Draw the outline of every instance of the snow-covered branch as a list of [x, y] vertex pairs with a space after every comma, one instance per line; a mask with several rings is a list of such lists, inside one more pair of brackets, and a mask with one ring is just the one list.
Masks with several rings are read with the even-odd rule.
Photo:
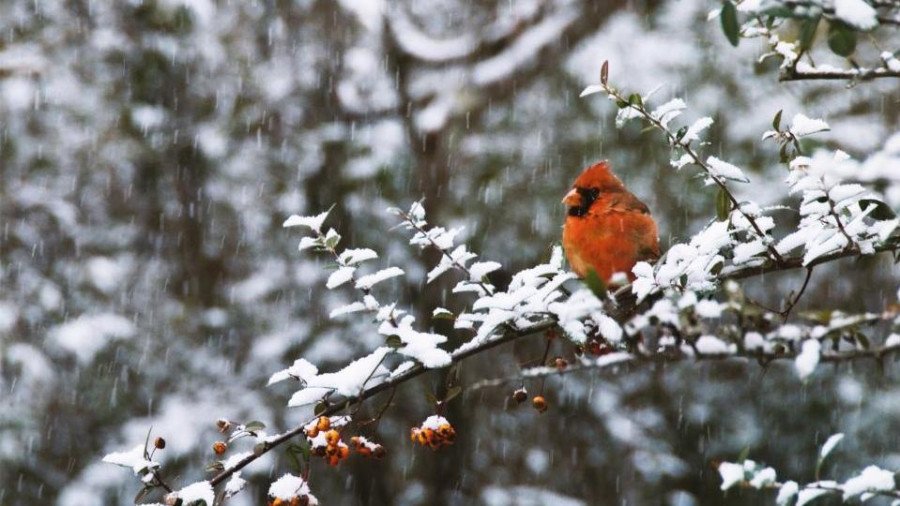
[[819, 474], [824, 463], [835, 448], [844, 439], [844, 434], [838, 433], [829, 437], [819, 451], [816, 469], [817, 480], [804, 485], [792, 480], [778, 481], [775, 469], [759, 464], [752, 460], [746, 459], [741, 462], [721, 462], [717, 467], [722, 480], [721, 489], [727, 491], [736, 487], [761, 490], [777, 490], [775, 502], [778, 506], [803, 506], [820, 497], [828, 495], [839, 495], [842, 502], [864, 502], [876, 496], [900, 499], [900, 492], [894, 477], [894, 472], [872, 465], [842, 482], [819, 479]]

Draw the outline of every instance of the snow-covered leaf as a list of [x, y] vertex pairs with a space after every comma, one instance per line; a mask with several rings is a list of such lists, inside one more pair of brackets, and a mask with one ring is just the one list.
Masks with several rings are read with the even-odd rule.
[[356, 288], [366, 290], [371, 289], [374, 285], [391, 278], [404, 275], [404, 271], [398, 267], [390, 267], [359, 278], [356, 283]]
[[283, 223], [283, 227], [289, 227], [302, 226], [310, 229], [315, 232], [320, 233], [322, 224], [327, 217], [330, 211], [327, 211], [315, 216], [308, 216], [292, 215]]

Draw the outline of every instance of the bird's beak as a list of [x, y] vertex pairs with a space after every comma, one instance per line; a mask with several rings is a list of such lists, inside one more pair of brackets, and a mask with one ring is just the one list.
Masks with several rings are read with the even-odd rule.
[[581, 205], [581, 196], [577, 190], [578, 189], [573, 188], [568, 192], [562, 200], [562, 203], [569, 207], [577, 207]]

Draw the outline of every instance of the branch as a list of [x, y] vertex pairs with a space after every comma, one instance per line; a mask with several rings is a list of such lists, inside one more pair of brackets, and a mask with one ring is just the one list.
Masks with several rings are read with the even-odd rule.
[[[526, 369], [517, 375], [483, 380], [472, 384], [467, 390], [472, 391], [499, 386], [509, 383], [517, 383], [525, 379], [543, 378], [590, 370], [603, 370], [627, 363], [675, 363], [688, 360], [705, 361], [722, 361], [734, 359], [751, 360], [764, 364], [780, 360], [794, 360], [799, 353], [790, 351], [779, 353], [754, 350], [743, 350], [732, 353], [686, 353], [678, 349], [672, 349], [661, 352], [648, 354], [644, 353], [617, 352], [561, 369], [553, 367], [537, 367]], [[831, 352], [822, 352], [819, 362], [838, 363], [862, 359], [880, 360], [895, 353], [900, 353], [900, 344], [875, 348], [850, 350]]]
[[849, 69], [843, 70], [830, 68], [826, 70], [820, 70], [813, 67], [808, 67], [803, 70], [798, 70], [793, 67], [786, 67], [779, 76], [781, 82], [808, 80], [822, 80], [849, 79], [862, 81], [866, 81], [878, 78], [900, 78], [900, 71], [896, 71], [885, 68], [867, 68]]
[[[507, 327], [505, 332], [478, 345], [453, 354], [451, 362], [448, 367], [461, 362], [470, 357], [504, 344], [550, 330], [556, 326], [555, 318], [548, 315], [545, 319], [523, 328], [513, 329]], [[418, 364], [405, 372], [389, 380], [367, 388], [357, 395], [345, 399], [326, 408], [317, 416], [331, 416], [337, 414], [350, 405], [367, 400], [382, 392], [394, 388], [419, 376], [429, 370]], [[296, 436], [303, 434], [305, 422], [270, 440], [259, 445], [254, 453], [246, 457], [233, 466], [224, 470], [209, 480], [212, 485], [216, 486], [266, 453]], [[726, 270], [719, 276], [718, 280], [740, 279], [803, 267], [802, 257], [789, 257], [777, 263], [769, 259], [764, 265]], [[822, 354], [822, 362], [850, 360], [866, 357], [876, 358], [878, 353], [885, 354], [900, 351], [900, 346], [894, 346], [873, 351], [859, 350]], [[621, 310], [625, 308], [635, 309], [635, 300], [629, 284], [617, 290], [614, 296]], [[854, 251], [842, 251], [820, 257], [806, 266], [810, 267], [842, 258], [861, 255]], [[897, 251], [900, 247], [900, 237], [896, 237], [876, 247], [875, 252]], [[732, 354], [725, 355], [705, 354], [697, 357], [704, 360], [735, 358]], [[759, 358], [763, 356], [746, 354], [746, 358]], [[773, 358], [787, 358], [792, 355], [787, 356]], [[580, 370], [577, 366], [571, 370]], [[676, 360], [681, 360], [686, 357], [680, 357]]]

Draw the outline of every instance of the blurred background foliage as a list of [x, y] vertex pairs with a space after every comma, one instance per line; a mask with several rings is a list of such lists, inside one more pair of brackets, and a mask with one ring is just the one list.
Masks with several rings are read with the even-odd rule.
[[[265, 387], [267, 376], [302, 356], [329, 371], [382, 342], [369, 321], [328, 320], [328, 311], [350, 300], [353, 293], [323, 290], [329, 262], [296, 251], [297, 235], [280, 227], [289, 213], [312, 214], [336, 205], [330, 222], [352, 247], [371, 247], [410, 273], [410, 284], [389, 291], [427, 323], [435, 305], [459, 309], [467, 299], [447, 296], [450, 281], [424, 287], [424, 274], [436, 258], [411, 249], [385, 208], [423, 198], [432, 223], [462, 227], [471, 249], [506, 266], [497, 281], [546, 258], [564, 220], [559, 200], [583, 166], [604, 157], [655, 213], [664, 245], [687, 238], [715, 214], [714, 197], [690, 172], [674, 172], [664, 142], [635, 123], [615, 130], [613, 103], [576, 98], [583, 86], [597, 80], [601, 60], [610, 60], [610, 81], [622, 89], [684, 97], [691, 109], [688, 120], [708, 114], [716, 119], [706, 151], [743, 166], [754, 178], [736, 192], [769, 205], [788, 199], [776, 148], [758, 142], [777, 110], [826, 118], [833, 127], [820, 141], [865, 161], [898, 129], [900, 91], [895, 81], [777, 83], [777, 61], [756, 62], [765, 48], [751, 41], [733, 49], [707, 13], [718, 6], [699, 0], [511, 0], [495, 1], [257, 0], [242, 2], [203, 0], [10, 0], [0, 6], [0, 504], [127, 505], [139, 487], [127, 471], [99, 463], [102, 454], [143, 442], [149, 428], [169, 442], [162, 458], [170, 482], [181, 485], [204, 478], [217, 418], [265, 421], [275, 431], [308, 418], [308, 411], [286, 408], [289, 390]], [[314, 467], [312, 489], [324, 504], [760, 504], [760, 495], [721, 494], [712, 461], [735, 458], [742, 450], [796, 479], [812, 479], [816, 447], [837, 430], [849, 434], [827, 472], [839, 479], [869, 463], [900, 469], [900, 400], [896, 364], [880, 370], [869, 362], [822, 368], [804, 385], [783, 365], [689, 363], [551, 378], [543, 388], [551, 406], [545, 415], [508, 403], [511, 387], [464, 392], [446, 412], [459, 434], [457, 445], [437, 453], [411, 447], [407, 431], [432, 412], [423, 392], [441, 388], [441, 371], [404, 387], [371, 436], [385, 444], [390, 456], [380, 464], [356, 458], [338, 468]], [[802, 308], [881, 311], [896, 302], [897, 276], [889, 257], [842, 262], [817, 271]], [[515, 373], [517, 364], [539, 358], [544, 344], [538, 341], [497, 349], [462, 366], [463, 382]], [[231, 505], [262, 504], [270, 481], [291, 469], [287, 458], [275, 452], [243, 473], [252, 483]], [[747, 282], [747, 290], [773, 305], [800, 281], [798, 272]], [[857, 177], [900, 202], [898, 176]], [[872, 36], [897, 47], [898, 36], [882, 28]], [[560, 343], [553, 353], [572, 354]]]

